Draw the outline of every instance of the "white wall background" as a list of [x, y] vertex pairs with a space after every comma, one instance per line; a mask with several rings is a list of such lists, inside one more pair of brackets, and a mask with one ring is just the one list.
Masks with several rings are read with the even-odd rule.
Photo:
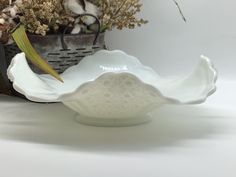
[[203, 54], [209, 57], [214, 61], [215, 65], [219, 72], [221, 78], [234, 79], [236, 78], [236, 9], [236, 0], [178, 0], [179, 3], [187, 19], [187, 23], [184, 23], [180, 16], [176, 7], [172, 0], [143, 0], [144, 7], [141, 16], [149, 20], [149, 24], [135, 30], [118, 31], [116, 30], [107, 34], [107, 42], [110, 49], [121, 49], [129, 53], [138, 57], [145, 64], [151, 66], [162, 75], [176, 74], [185, 74], [191, 70], [197, 63], [200, 55]]

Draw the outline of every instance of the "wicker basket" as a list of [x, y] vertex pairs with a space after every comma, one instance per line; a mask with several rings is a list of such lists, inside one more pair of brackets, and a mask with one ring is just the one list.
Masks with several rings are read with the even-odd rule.
[[[98, 34], [80, 34], [50, 35], [45, 36], [35, 35], [28, 35], [31, 42], [34, 47], [38, 52], [42, 58], [44, 58], [58, 73], [62, 73], [69, 67], [77, 64], [86, 56], [94, 54], [96, 51], [107, 48], [105, 46], [104, 33]], [[7, 77], [7, 69], [12, 59], [16, 54], [20, 52], [19, 48], [18, 48], [15, 43], [10, 45], [4, 45], [0, 44], [0, 93], [4, 93], [10, 95], [14, 95], [19, 96], [19, 94], [14, 91], [10, 82]], [[40, 74], [42, 73], [34, 66], [30, 64], [32, 70]]]

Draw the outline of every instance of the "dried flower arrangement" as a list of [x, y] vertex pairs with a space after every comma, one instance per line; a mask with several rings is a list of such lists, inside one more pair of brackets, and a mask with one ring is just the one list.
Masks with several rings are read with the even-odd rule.
[[100, 18], [101, 22], [103, 26], [103, 30], [110, 29], [114, 27], [121, 30], [124, 28], [128, 28], [132, 29], [143, 24], [147, 23], [147, 21], [143, 19], [139, 19], [134, 15], [141, 11], [142, 4], [141, 4], [139, 0], [118, 0], [114, 1], [106, 0], [102, 0], [98, 2], [101, 13]]
[[7, 0], [0, 0], [0, 10], [2, 10], [8, 6], [9, 5], [9, 1]]
[[[107, 30], [111, 30], [114, 28], [121, 30], [125, 28], [133, 29], [147, 23], [149, 21], [137, 17], [137, 14], [141, 11], [142, 5], [140, 0], [0, 0], [0, 44], [11, 44], [15, 42], [20, 50], [24, 52], [29, 60], [47, 73], [49, 73], [60, 80], [59, 76], [37, 53], [31, 45], [27, 37], [26, 32], [30, 34], [42, 35], [43, 36], [51, 34], [64, 34], [64, 32], [72, 34], [89, 33], [94, 34], [100, 32], [104, 32]], [[173, 0], [177, 6], [181, 15], [185, 21], [185, 19], [177, 2]], [[64, 46], [62, 50], [65, 50]], [[96, 42], [97, 34], [95, 40]], [[100, 22], [98, 26], [98, 22]]]
[[69, 25], [72, 28], [69, 32], [73, 34], [81, 32], [82, 33], [94, 33], [98, 29], [93, 17], [86, 17], [76, 18], [77, 15], [84, 14], [91, 14], [99, 19], [101, 26], [101, 32], [115, 28], [119, 29], [128, 28], [132, 29], [148, 22], [146, 20], [137, 18], [135, 15], [141, 11], [142, 3], [138, 0], [12, 0], [0, 0], [0, 5], [1, 9], [0, 16], [0, 42], [5, 43], [13, 42], [10, 39], [10, 35], [9, 31], [14, 28], [18, 23], [22, 23], [29, 33], [44, 35], [52, 33], [61, 33], [62, 30]]

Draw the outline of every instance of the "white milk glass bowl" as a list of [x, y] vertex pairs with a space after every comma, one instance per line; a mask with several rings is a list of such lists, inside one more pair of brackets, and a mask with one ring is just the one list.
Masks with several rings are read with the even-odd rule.
[[199, 64], [195, 70], [189, 75], [185, 77], [176, 79], [169, 79], [161, 78], [154, 70], [149, 67], [142, 65], [138, 59], [123, 52], [118, 50], [111, 51], [103, 50], [91, 56], [85, 57], [79, 64], [68, 69], [61, 76], [64, 82], [64, 84], [47, 75], [39, 75], [33, 72], [28, 65], [24, 53], [17, 54], [13, 59], [8, 69], [8, 77], [13, 83], [15, 90], [24, 95], [30, 100], [37, 102], [61, 102], [68, 107], [77, 112], [77, 120], [82, 123], [90, 125], [101, 126], [128, 126], [143, 123], [149, 120], [148, 113], [157, 108], [166, 104], [199, 104], [204, 102], [209, 96], [215, 92], [216, 88], [215, 84], [217, 77], [217, 73], [209, 59], [202, 56]]

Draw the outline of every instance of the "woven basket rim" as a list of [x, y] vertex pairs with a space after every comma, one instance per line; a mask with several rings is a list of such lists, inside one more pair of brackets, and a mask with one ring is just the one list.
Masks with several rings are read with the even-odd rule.
[[[61, 36], [62, 34], [61, 33], [55, 34], [48, 34], [44, 36], [40, 35], [27, 33], [28, 36], [36, 37], [40, 37], [45, 38], [43, 37], [57, 36]], [[66, 34], [63, 36], [92, 36], [97, 34], [95, 33], [81, 33], [77, 34]], [[100, 32], [99, 35], [101, 35], [105, 34], [105, 32]]]
[[[30, 38], [43, 39], [53, 37], [57, 37], [63, 35], [61, 34], [49, 34], [44, 36], [40, 35], [27, 33], [27, 34], [29, 37]], [[79, 36], [84, 37], [82, 36], [86, 37], [84, 36], [90, 37], [88, 36], [92, 37], [97, 34], [95, 33], [80, 33], [78, 34], [65, 34], [64, 36], [65, 38], [69, 37], [73, 37], [77, 36], [77, 37]], [[99, 35], [100, 37], [100, 35], [105, 36], [105, 33], [107, 32], [100, 32]], [[13, 44], [11, 44], [4, 44], [4, 46], [9, 46]]]

